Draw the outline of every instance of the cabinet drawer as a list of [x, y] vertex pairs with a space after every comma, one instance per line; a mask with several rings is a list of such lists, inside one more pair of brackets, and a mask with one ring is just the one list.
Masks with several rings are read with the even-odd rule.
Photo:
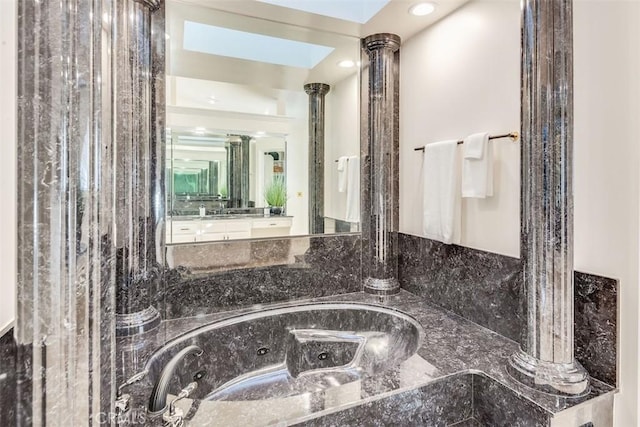
[[173, 235], [171, 241], [168, 243], [191, 243], [196, 241], [196, 235], [197, 234], [194, 233], [190, 234], [175, 234]]
[[249, 233], [251, 229], [251, 222], [249, 221], [243, 221], [238, 220], [234, 221], [228, 221], [226, 224], [226, 231], [230, 233], [242, 232], [246, 232]]
[[253, 224], [253, 228], [280, 228], [291, 227], [292, 223], [291, 218], [279, 218], [277, 219], [264, 219], [254, 220]]
[[215, 220], [213, 221], [202, 221], [202, 225], [201, 230], [202, 233], [222, 233], [226, 231], [226, 224], [227, 223]]
[[248, 229], [248, 231], [234, 232], [228, 232], [227, 235], [227, 240], [246, 239], [251, 238], [251, 233]]
[[171, 231], [173, 235], [188, 234], [195, 234], [200, 229], [200, 225], [198, 221], [174, 221], [171, 225]]
[[197, 236], [197, 237], [196, 241], [200, 242], [211, 241], [218, 241], [227, 240], [226, 238], [226, 234], [224, 233], [202, 233]]

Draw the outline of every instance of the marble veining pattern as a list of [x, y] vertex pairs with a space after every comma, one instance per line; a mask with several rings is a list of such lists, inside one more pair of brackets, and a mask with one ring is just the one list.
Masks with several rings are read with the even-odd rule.
[[[428, 302], [451, 311], [517, 342], [521, 341], [521, 334], [526, 326], [524, 315], [524, 291], [522, 281], [521, 264], [519, 259], [455, 245], [447, 245], [421, 237], [401, 233], [399, 238], [400, 250], [400, 280], [402, 288], [424, 298]], [[575, 291], [575, 338], [576, 358], [587, 369], [591, 376], [612, 385], [616, 385], [617, 337], [617, 280], [576, 272], [574, 281]]]
[[[247, 306], [354, 292], [360, 291], [360, 237], [356, 235], [324, 235], [250, 241], [219, 242], [207, 244], [206, 260], [209, 265], [204, 271], [196, 267], [202, 263], [196, 262], [194, 268], [184, 268], [185, 261], [203, 253], [201, 245], [178, 245], [170, 249], [186, 255], [174, 254], [177, 266], [166, 273], [164, 290], [158, 299], [165, 302], [165, 319], [174, 319], [231, 310]], [[234, 268], [223, 267], [229, 264], [228, 260], [241, 264]], [[212, 261], [219, 261], [220, 267], [210, 266]]]
[[549, 414], [529, 400], [514, 393], [505, 386], [482, 375], [475, 375], [473, 385], [473, 417], [481, 426], [528, 427], [544, 427], [549, 426], [550, 419]]
[[361, 131], [361, 215], [363, 251], [362, 264], [365, 291], [373, 293], [386, 294], [396, 293], [399, 289], [398, 277], [399, 173], [399, 52], [401, 41], [398, 35], [387, 33], [378, 33], [362, 39], [362, 63], [361, 84], [363, 100], [361, 112], [362, 128], [368, 131]]
[[8, 426], [12, 426], [17, 425], [16, 421], [17, 403], [17, 348], [15, 340], [13, 336], [13, 328], [10, 328], [4, 335], [0, 336], [0, 420]]
[[575, 272], [575, 299], [574, 308], [575, 330], [575, 347], [576, 357], [592, 376], [612, 385], [617, 385], [617, 344], [618, 280], [577, 272]]
[[399, 237], [400, 269], [400, 281], [402, 288], [422, 297], [429, 302], [446, 309], [497, 332], [515, 341], [519, 341], [521, 332], [524, 324], [521, 303], [523, 297], [521, 277], [521, 262], [517, 259], [455, 245], [448, 245], [428, 239], [401, 233]]
[[308, 130], [309, 136], [309, 175], [308, 179], [309, 183], [309, 234], [320, 234], [324, 233], [324, 227], [325, 169], [325, 96], [330, 90], [330, 85], [322, 83], [309, 83], [304, 85], [304, 90], [309, 96]]
[[299, 423], [293, 424], [306, 427], [349, 426], [396, 427], [400, 425], [404, 427], [423, 426], [460, 426], [462, 421], [469, 419], [472, 415], [473, 397], [473, 374], [463, 374], [448, 377], [435, 381], [423, 387], [398, 393], [392, 396], [369, 402], [363, 404]]

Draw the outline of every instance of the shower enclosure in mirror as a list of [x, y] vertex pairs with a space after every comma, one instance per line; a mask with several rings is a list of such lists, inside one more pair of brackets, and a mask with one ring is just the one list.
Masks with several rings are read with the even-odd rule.
[[[224, 9], [225, 1], [182, 0], [166, 2], [167, 59], [166, 100], [167, 129], [166, 178], [167, 203], [166, 242], [170, 244], [287, 236], [312, 234], [312, 230], [327, 233], [359, 231], [359, 209], [354, 210], [354, 199], [358, 205], [359, 174], [347, 173], [348, 158], [359, 156], [359, 67], [360, 47], [358, 38], [243, 15]], [[305, 88], [308, 83], [320, 83], [329, 87], [329, 92], [321, 94], [324, 111], [311, 110], [312, 96]], [[350, 187], [344, 184], [347, 176], [354, 181]], [[316, 225], [319, 210], [321, 226]], [[344, 67], [346, 59], [352, 67]]]

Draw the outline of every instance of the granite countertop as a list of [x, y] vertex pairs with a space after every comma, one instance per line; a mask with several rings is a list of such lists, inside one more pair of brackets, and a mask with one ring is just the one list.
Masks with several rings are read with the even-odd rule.
[[[377, 400], [394, 394], [420, 387], [443, 378], [462, 373], [480, 373], [503, 385], [516, 395], [533, 403], [546, 412], [552, 415], [596, 397], [615, 392], [614, 388], [593, 378], [590, 393], [583, 398], [569, 398], [555, 397], [536, 392], [512, 380], [506, 371], [507, 358], [518, 349], [519, 344], [492, 331], [445, 310], [429, 305], [420, 298], [406, 291], [402, 291], [396, 296], [380, 297], [362, 293], [357, 293], [270, 305], [269, 308], [309, 302], [348, 302], [373, 304], [402, 311], [414, 317], [424, 329], [424, 337], [416, 355], [403, 363], [397, 370], [372, 378], [362, 380], [356, 400], [337, 402], [332, 405], [323, 404], [309, 413], [287, 416], [286, 424], [294, 424], [301, 420], [336, 412], [346, 408]], [[146, 339], [142, 354], [139, 339], [137, 344], [129, 339], [124, 339], [119, 343], [136, 349], [136, 356], [131, 359], [138, 361], [138, 366], [128, 366], [125, 372], [130, 375], [136, 372], [151, 353], [168, 341], [192, 329], [219, 320], [261, 308], [255, 306], [244, 309], [193, 318], [187, 318], [165, 321], [153, 339]], [[200, 426], [198, 418], [203, 419], [209, 416], [207, 406], [216, 402], [199, 402], [198, 413], [189, 425]], [[187, 411], [192, 403], [187, 399], [183, 404]], [[220, 407], [213, 409], [219, 416]], [[261, 412], [265, 408], [255, 408]], [[341, 386], [346, 389], [349, 384]]]

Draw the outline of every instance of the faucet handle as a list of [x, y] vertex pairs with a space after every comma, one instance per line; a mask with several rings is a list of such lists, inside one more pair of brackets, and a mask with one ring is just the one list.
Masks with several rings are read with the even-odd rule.
[[120, 396], [122, 392], [123, 389], [145, 378], [148, 373], [149, 372], [145, 370], [136, 374], [131, 377], [125, 382], [118, 387], [118, 390], [117, 395]]
[[179, 408], [174, 408], [173, 414], [168, 411], [163, 414], [163, 420], [166, 424], [165, 423], [165, 427], [182, 427], [184, 424], [184, 416], [183, 411]]
[[[169, 405], [168, 416], [171, 417], [175, 415], [177, 411], [182, 412], [179, 408], [175, 408], [175, 403], [187, 397], [197, 388], [198, 384], [195, 381], [190, 383], [184, 388], [180, 391], [177, 397], [171, 401]], [[167, 413], [164, 414], [167, 415]]]
[[198, 386], [197, 382], [193, 382], [189, 383], [186, 387], [181, 390], [178, 396], [174, 401], [180, 399], [188, 397]]
[[130, 408], [130, 405], [131, 395], [127, 394], [122, 394], [116, 399], [115, 403], [115, 407], [116, 413], [123, 414], [128, 412]]

